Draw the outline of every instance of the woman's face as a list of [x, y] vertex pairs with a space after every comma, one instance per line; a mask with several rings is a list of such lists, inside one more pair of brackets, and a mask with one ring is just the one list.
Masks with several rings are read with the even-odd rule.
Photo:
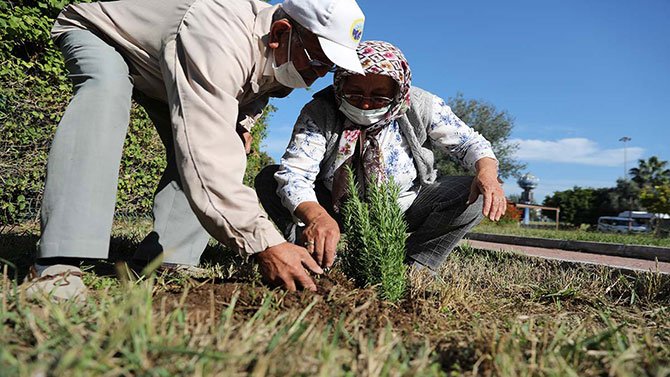
[[390, 77], [385, 75], [373, 74], [369, 74], [364, 75], [352, 75], [345, 78], [342, 89], [344, 99], [352, 105], [364, 110], [377, 109], [384, 107], [390, 104], [397, 93], [398, 87], [396, 82]]

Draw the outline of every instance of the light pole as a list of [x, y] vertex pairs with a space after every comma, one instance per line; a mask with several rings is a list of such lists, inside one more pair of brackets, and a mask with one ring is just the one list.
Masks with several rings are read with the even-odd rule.
[[[628, 174], [627, 167], [627, 142], [633, 140], [629, 137], [625, 136], [618, 140], [624, 143], [624, 180], [627, 181]], [[630, 235], [632, 224], [632, 198], [629, 197], [628, 200], [629, 207], [628, 222], [628, 232]]]
[[627, 180], [628, 173], [627, 168], [627, 142], [633, 140], [629, 137], [625, 136], [618, 140], [624, 143], [624, 180]]

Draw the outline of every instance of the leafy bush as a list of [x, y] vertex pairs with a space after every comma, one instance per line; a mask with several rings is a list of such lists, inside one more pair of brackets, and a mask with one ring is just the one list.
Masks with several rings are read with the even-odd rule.
[[670, 184], [662, 184], [664, 185], [647, 186], [642, 189], [641, 196], [641, 202], [650, 212], [659, 213], [670, 213]]
[[274, 111], [276, 111], [276, 107], [272, 105], [267, 105], [264, 109], [262, 115], [252, 129], [252, 134], [253, 138], [251, 152], [247, 157], [247, 162], [246, 171], [244, 179], [244, 184], [253, 187], [254, 178], [260, 171], [264, 167], [274, 163], [274, 160], [266, 152], [261, 150], [261, 143], [267, 136], [267, 128], [269, 118]]
[[[641, 201], [648, 210], [653, 213], [670, 213], [670, 184], [663, 184], [654, 186], [649, 185], [643, 188], [641, 192]], [[655, 235], [661, 237], [670, 237], [670, 221], [658, 218], [654, 221]]]
[[501, 217], [497, 223], [501, 225], [512, 224], [518, 224], [521, 220], [522, 215], [522, 211], [517, 208], [515, 204], [508, 201], [506, 205], [506, 210], [505, 214]]
[[[581, 224], [596, 224], [599, 217], [605, 215], [615, 215], [610, 209], [606, 210], [601, 208], [608, 199], [610, 188], [585, 188], [574, 186], [572, 189], [554, 192], [551, 197], [547, 196], [543, 202], [543, 206], [556, 207], [560, 208], [559, 218], [562, 223], [566, 223], [578, 226]], [[554, 211], [544, 211], [543, 214], [551, 216]]]
[[361, 286], [370, 286], [379, 284], [379, 290], [382, 298], [391, 301], [396, 301], [402, 297], [406, 287], [405, 243], [407, 238], [407, 225], [404, 220], [403, 213], [397, 202], [400, 188], [391, 181], [379, 185], [369, 184], [366, 200], [362, 200], [358, 194], [358, 189], [354, 181], [353, 174], [349, 168], [348, 173], [348, 197], [342, 208], [347, 244], [346, 249], [342, 256], [344, 272]]
[[57, 49], [50, 44], [49, 33], [53, 16], [59, 12], [50, 2], [42, 1], [27, 6], [21, 1], [13, 5], [7, 2], [0, 2], [0, 97], [0, 223], [4, 224], [35, 216], [41, 196], [48, 146], [70, 92], [60, 55]]
[[[50, 31], [54, 18], [70, 0], [46, 0], [30, 1], [20, 0], [11, 2], [0, 2], [0, 107], [0, 224], [11, 224], [37, 217], [42, 194], [48, 150], [57, 125], [72, 93], [60, 52], [50, 39]], [[145, 112], [134, 104], [119, 175], [119, 188], [117, 200], [117, 214], [130, 215], [144, 215], [150, 213], [154, 191], [165, 165], [165, 157], [162, 144]], [[263, 152], [255, 152], [249, 156], [246, 183], [271, 159]], [[265, 135], [267, 116], [275, 109], [269, 106], [254, 129], [254, 146], [256, 151]]]

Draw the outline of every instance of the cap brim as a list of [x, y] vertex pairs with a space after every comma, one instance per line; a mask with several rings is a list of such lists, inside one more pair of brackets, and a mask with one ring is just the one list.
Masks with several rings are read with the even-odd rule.
[[343, 68], [360, 74], [364, 74], [364, 70], [360, 63], [359, 58], [355, 50], [337, 43], [331, 41], [320, 36], [317, 36], [323, 51], [330, 60], [338, 66]]

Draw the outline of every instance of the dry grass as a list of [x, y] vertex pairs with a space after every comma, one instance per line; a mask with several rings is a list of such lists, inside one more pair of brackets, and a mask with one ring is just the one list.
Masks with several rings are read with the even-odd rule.
[[[162, 276], [144, 280], [124, 282], [90, 272], [85, 275], [93, 294], [84, 305], [25, 301], [16, 286], [11, 269], [5, 269], [0, 284], [0, 375], [16, 376], [55, 375], [163, 376], [182, 375], [242, 375], [265, 376], [304, 375], [429, 376], [433, 375], [500, 376], [670, 376], [670, 277], [652, 273], [623, 273], [609, 268], [569, 264], [465, 247], [452, 253], [437, 282], [422, 276], [412, 276], [407, 298], [393, 305], [378, 298], [374, 289], [356, 290], [335, 271], [319, 281], [320, 293], [289, 294], [262, 286], [244, 264], [231, 268], [216, 266], [226, 281], [194, 281], [178, 276]], [[129, 252], [142, 233], [130, 224], [114, 232], [123, 239], [115, 243], [119, 253]], [[22, 260], [20, 249], [12, 254], [13, 260]], [[10, 255], [3, 243], [2, 256]]]

